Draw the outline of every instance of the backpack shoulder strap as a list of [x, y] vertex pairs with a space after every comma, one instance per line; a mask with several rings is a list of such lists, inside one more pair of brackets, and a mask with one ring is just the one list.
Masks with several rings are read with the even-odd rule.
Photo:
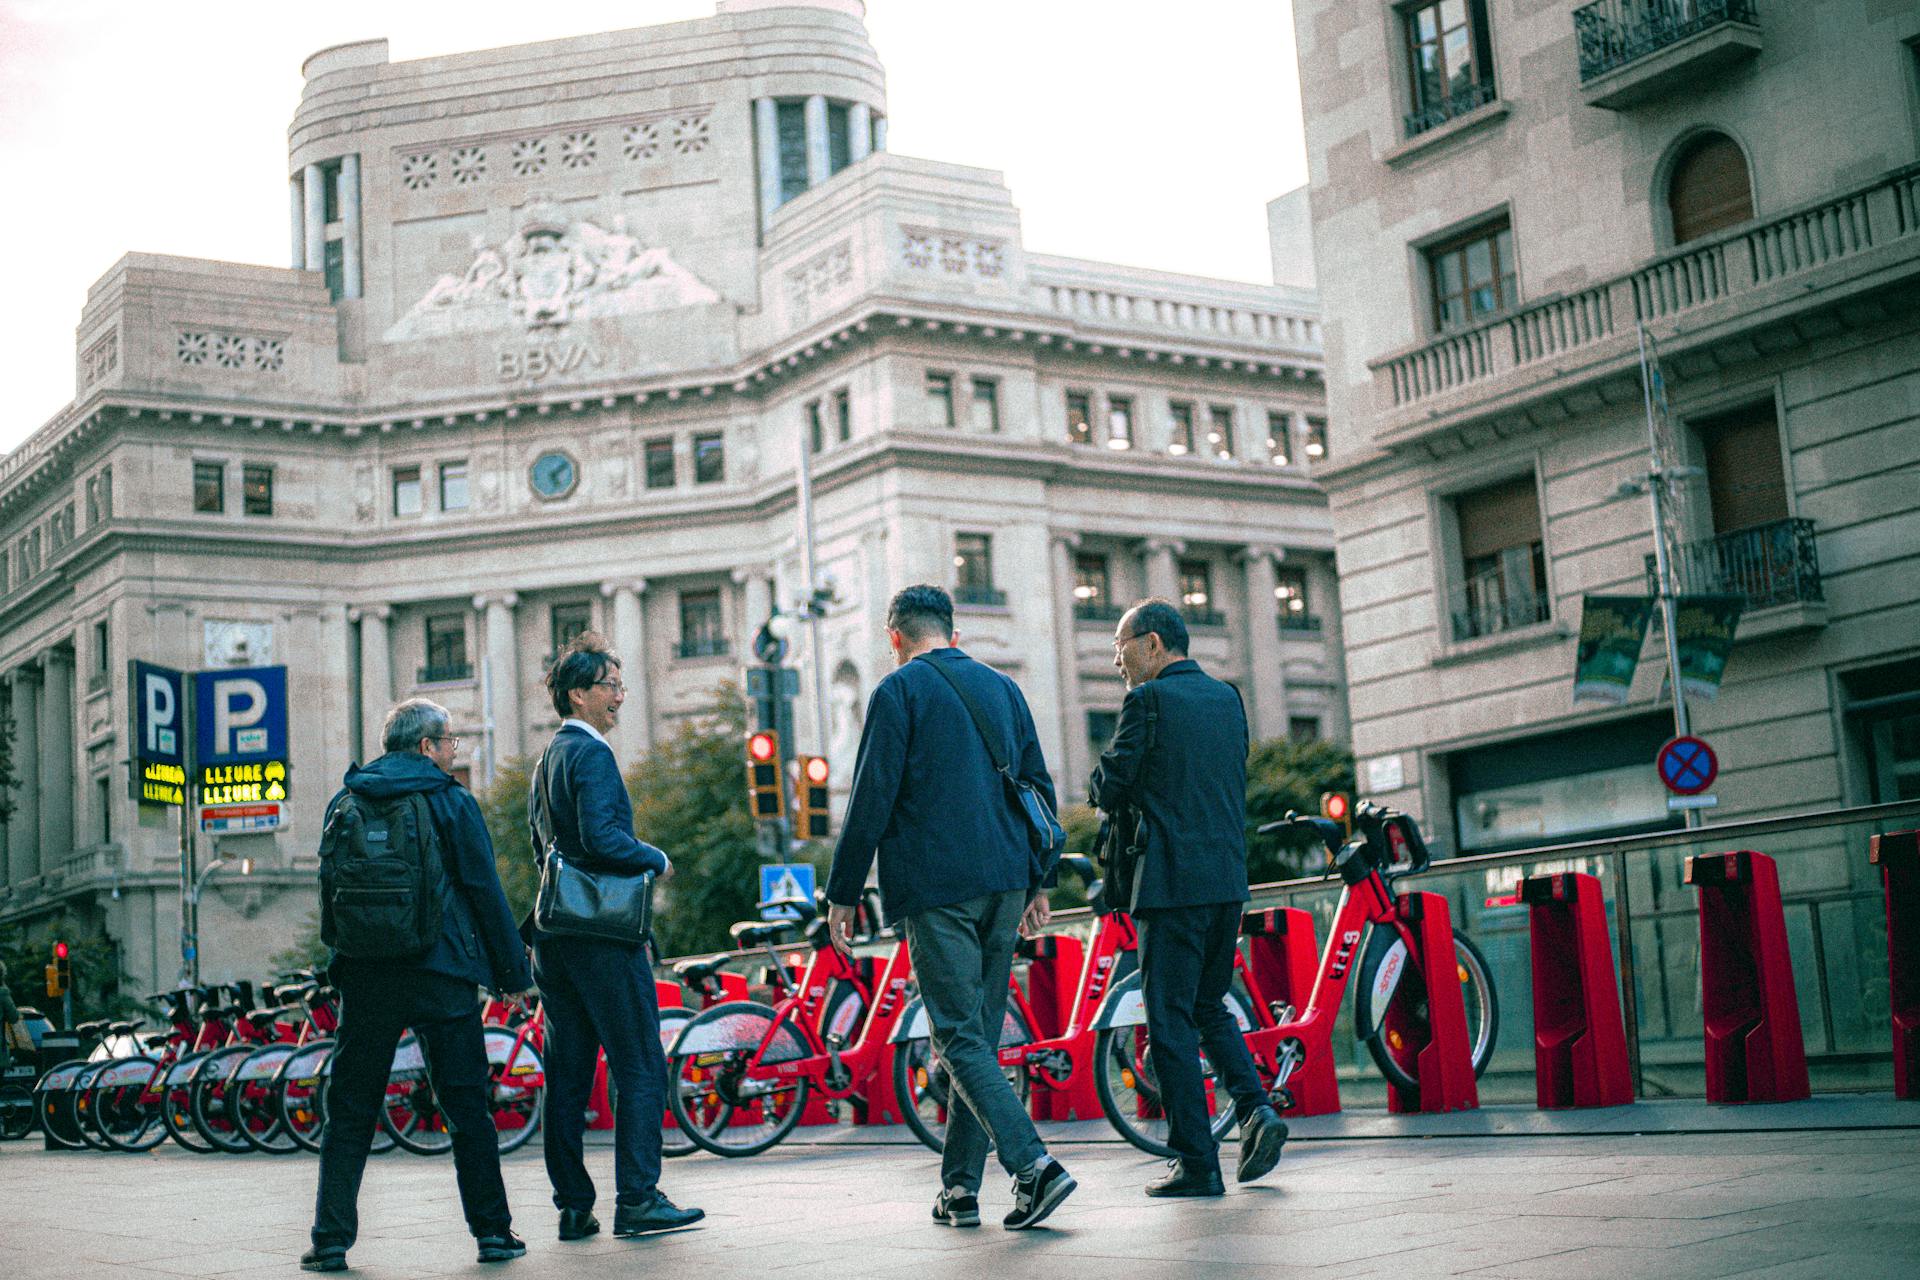
[[954, 691], [967, 710], [981, 737], [996, 771], [1006, 775], [1010, 768], [1010, 761], [1004, 750], [996, 747], [996, 739], [991, 725], [979, 704], [950, 671], [946, 670], [939, 659], [927, 656], [926, 663], [941, 676]]

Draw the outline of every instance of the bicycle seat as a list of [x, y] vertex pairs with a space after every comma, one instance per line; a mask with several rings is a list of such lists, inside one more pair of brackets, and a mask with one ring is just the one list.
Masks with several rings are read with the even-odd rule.
[[276, 1021], [282, 1012], [279, 1008], [247, 1010], [243, 1016], [255, 1030], [264, 1031]]
[[140, 1024], [132, 1021], [116, 1021], [109, 1024], [107, 1030], [110, 1035], [118, 1037], [131, 1035], [139, 1029]]
[[85, 1037], [96, 1036], [109, 1025], [108, 1020], [102, 1019], [79, 1023], [73, 1028], [76, 1033]]
[[705, 988], [729, 962], [731, 957], [724, 955], [689, 958], [674, 963], [671, 971], [683, 982], [697, 988]]
[[774, 941], [791, 932], [795, 922], [783, 921], [738, 921], [729, 926], [729, 934], [740, 948], [755, 947]]
[[145, 1033], [139, 1036], [140, 1042], [150, 1049], [157, 1049], [165, 1045], [169, 1038], [169, 1034], [164, 1032], [156, 1032], [152, 1033]]

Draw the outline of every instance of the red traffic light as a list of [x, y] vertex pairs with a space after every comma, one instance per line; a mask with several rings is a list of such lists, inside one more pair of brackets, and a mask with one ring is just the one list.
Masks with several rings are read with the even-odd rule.
[[69, 945], [64, 941], [57, 941], [54, 945], [54, 956], [58, 959], [67, 959], [69, 955]]
[[1322, 798], [1322, 815], [1331, 820], [1341, 822], [1347, 821], [1350, 811], [1350, 803], [1347, 796], [1341, 793], [1326, 793]]
[[829, 764], [826, 758], [817, 756], [806, 758], [803, 768], [805, 780], [815, 786], [825, 785], [829, 779]]
[[774, 760], [778, 754], [778, 743], [777, 736], [771, 732], [762, 731], [750, 735], [748, 742], [748, 755], [751, 760], [762, 763]]

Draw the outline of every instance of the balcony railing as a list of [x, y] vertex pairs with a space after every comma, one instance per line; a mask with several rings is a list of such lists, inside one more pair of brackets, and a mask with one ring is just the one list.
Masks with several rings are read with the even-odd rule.
[[1405, 135], [1409, 139], [1494, 101], [1497, 96], [1493, 84], [1489, 82], [1471, 84], [1443, 97], [1420, 110], [1404, 115]]
[[1107, 623], [1117, 622], [1125, 613], [1125, 609], [1118, 605], [1099, 603], [1076, 602], [1072, 608], [1076, 620], [1088, 622]]
[[1597, 0], [1573, 12], [1578, 47], [1580, 77], [1583, 83], [1700, 33], [1728, 22], [1758, 25], [1753, 0]]
[[955, 587], [952, 594], [956, 604], [960, 605], [1004, 607], [1007, 601], [1007, 596], [1004, 590], [982, 585], [960, 585]]
[[1180, 611], [1185, 621], [1191, 626], [1200, 626], [1222, 628], [1226, 626], [1226, 616], [1222, 612], [1206, 608], [1182, 607]]
[[1319, 616], [1309, 613], [1284, 611], [1277, 615], [1278, 629], [1284, 635], [1319, 634], [1322, 630], [1322, 620]]
[[[1676, 591], [1683, 594], [1730, 594], [1744, 597], [1749, 612], [1782, 605], [1814, 603], [1824, 601], [1812, 520], [1786, 519], [1678, 547], [1673, 566]], [[1654, 556], [1646, 556], [1646, 571], [1651, 589], [1657, 589]]]
[[1531, 577], [1497, 569], [1472, 578], [1453, 590], [1449, 601], [1453, 640], [1459, 642], [1494, 635], [1546, 622], [1550, 617], [1550, 600]]
[[418, 669], [418, 683], [423, 684], [455, 682], [470, 680], [473, 676], [473, 669], [471, 663], [463, 661], [424, 665]]

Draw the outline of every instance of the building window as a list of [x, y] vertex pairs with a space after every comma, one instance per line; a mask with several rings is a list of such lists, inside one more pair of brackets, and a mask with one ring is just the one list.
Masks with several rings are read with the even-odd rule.
[[1848, 706], [1846, 717], [1847, 733], [1862, 767], [1858, 773], [1867, 803], [1886, 803], [1920, 798], [1920, 660], [1909, 659], [1846, 673], [1840, 678]]
[[1676, 158], [1669, 179], [1667, 197], [1674, 245], [1681, 245], [1753, 219], [1755, 213], [1747, 164], [1740, 147], [1723, 133], [1707, 133], [1689, 142]]
[[338, 239], [330, 239], [325, 242], [323, 254], [323, 278], [331, 300], [338, 303], [345, 293], [344, 266], [344, 243]]
[[216, 462], [195, 462], [193, 466], [194, 508], [195, 513], [224, 513], [224, 464]]
[[422, 514], [422, 485], [421, 468], [417, 466], [394, 468], [392, 475], [392, 509], [395, 517], [408, 517]]
[[1306, 575], [1304, 571], [1296, 567], [1282, 565], [1276, 569], [1275, 599], [1280, 629], [1284, 631], [1319, 631], [1319, 620], [1308, 612]]
[[1185, 456], [1194, 453], [1194, 410], [1192, 404], [1181, 402], [1169, 402], [1169, 436], [1168, 453], [1175, 456]]
[[441, 463], [438, 474], [439, 502], [441, 512], [465, 511], [469, 506], [469, 478], [468, 463], [464, 460]]
[[1295, 744], [1307, 744], [1321, 740], [1321, 723], [1318, 718], [1293, 716], [1288, 718], [1288, 739]]
[[724, 481], [724, 435], [717, 433], [697, 435], [693, 437], [694, 478], [695, 484], [718, 483]]
[[930, 425], [951, 428], [956, 425], [953, 384], [953, 377], [949, 374], [928, 372], [925, 377], [925, 384]]
[[849, 116], [847, 103], [831, 102], [827, 106], [827, 125], [830, 174], [836, 174], [851, 164]]
[[1304, 451], [1309, 461], [1316, 462], [1325, 460], [1329, 455], [1326, 419], [1308, 416], [1305, 421], [1305, 434]]
[[1503, 219], [1426, 250], [1434, 308], [1434, 325], [1441, 331], [1465, 328], [1518, 302], [1513, 243], [1509, 224]]
[[1224, 625], [1224, 615], [1216, 609], [1211, 589], [1211, 569], [1207, 561], [1183, 560], [1177, 564], [1181, 612], [1190, 623], [1205, 625]]
[[552, 605], [550, 617], [550, 627], [551, 651], [555, 659], [566, 650], [575, 638], [591, 628], [591, 605], [587, 602], [569, 602]]
[[956, 603], [976, 605], [1005, 605], [1005, 592], [994, 589], [992, 566], [991, 536], [983, 533], [960, 533], [955, 536], [955, 587], [954, 596]]
[[800, 101], [783, 101], [776, 104], [776, 132], [779, 174], [779, 200], [783, 204], [808, 190], [807, 142], [804, 115], [804, 103]]
[[844, 388], [835, 392], [833, 397], [837, 439], [841, 443], [849, 442], [851, 435], [850, 392]]
[[986, 378], [973, 378], [971, 382], [971, 424], [974, 430], [985, 432], [998, 432], [1001, 426], [998, 393], [998, 380]]
[[675, 470], [672, 440], [654, 440], [646, 442], [644, 450], [645, 484], [649, 490], [670, 489], [675, 485]]
[[1767, 401], [1691, 423], [1704, 448], [1712, 529], [1715, 535], [1723, 535], [1787, 519], [1789, 515], [1779, 431], [1773, 402]]
[[243, 515], [270, 517], [273, 513], [273, 487], [274, 467], [266, 464], [244, 464], [243, 469]]
[[93, 688], [100, 688], [105, 686], [110, 675], [111, 665], [109, 625], [108, 620], [102, 619], [93, 623], [93, 674], [89, 685]]
[[1438, 0], [1406, 8], [1403, 12], [1410, 68], [1411, 108], [1405, 118], [1406, 136], [1413, 137], [1495, 99], [1488, 23], [1484, 0]]
[[679, 596], [680, 612], [680, 641], [677, 654], [684, 658], [721, 656], [729, 652], [724, 633], [721, 597], [718, 590], [682, 591]]
[[1133, 448], [1133, 402], [1129, 398], [1109, 396], [1107, 406], [1108, 427], [1107, 446], [1113, 450], [1127, 450]]
[[1210, 406], [1209, 413], [1208, 445], [1211, 456], [1227, 460], [1233, 456], [1233, 410], [1228, 406]]
[[1287, 466], [1290, 462], [1290, 420], [1286, 414], [1279, 412], [1268, 412], [1267, 417], [1268, 432], [1266, 442], [1268, 461], [1277, 466]]
[[1461, 584], [1451, 595], [1453, 639], [1461, 641], [1540, 623], [1549, 617], [1541, 520], [1534, 477], [1530, 474], [1461, 495], [1453, 501], [1459, 534]]
[[1109, 561], [1106, 555], [1081, 553], [1074, 556], [1075, 585], [1073, 592], [1075, 617], [1091, 620], [1117, 620], [1117, 613], [1112, 604]]
[[323, 220], [326, 224], [338, 223], [341, 217], [341, 195], [340, 188], [342, 165], [340, 158], [323, 162], [318, 166], [322, 190]]
[[1085, 393], [1069, 392], [1066, 396], [1067, 436], [1069, 444], [1090, 445], [1092, 441], [1091, 414], [1091, 396]]
[[459, 614], [427, 616], [425, 621], [426, 664], [419, 673], [419, 683], [458, 681], [470, 679], [472, 674], [466, 647], [466, 618]]
[[111, 775], [98, 777], [95, 781], [97, 824], [97, 841], [103, 844], [111, 841], [113, 833], [112, 826], [112, 816], [113, 792]]
[[805, 407], [807, 422], [807, 436], [809, 453], [818, 454], [825, 448], [825, 429], [821, 402], [816, 400], [807, 403]]

